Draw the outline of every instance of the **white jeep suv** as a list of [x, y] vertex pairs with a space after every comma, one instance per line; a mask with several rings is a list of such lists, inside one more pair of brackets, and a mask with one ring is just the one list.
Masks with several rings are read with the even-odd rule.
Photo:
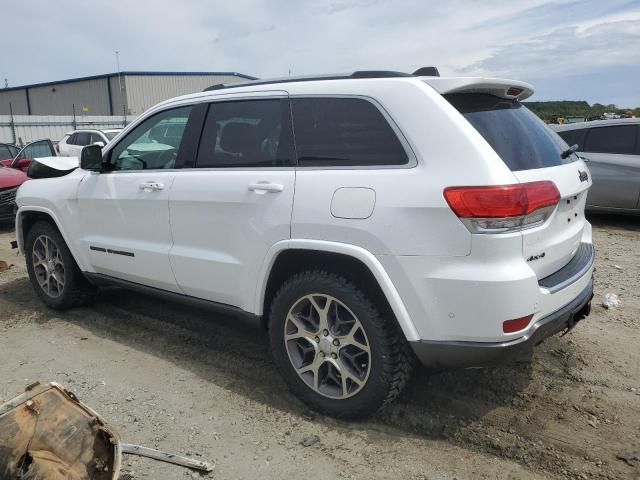
[[[357, 72], [351, 75], [252, 82], [237, 86], [215, 86], [208, 91], [172, 99], [151, 108], [102, 149], [91, 145], [82, 151], [81, 168], [59, 178], [32, 180], [22, 185], [18, 194], [17, 235], [34, 289], [47, 306], [63, 310], [91, 299], [97, 285], [113, 284], [260, 319], [267, 330], [276, 365], [289, 386], [302, 399], [324, 413], [346, 417], [370, 415], [395, 397], [405, 384], [415, 359], [436, 368], [484, 366], [519, 355], [552, 334], [567, 330], [589, 313], [594, 257], [590, 225], [582, 214], [591, 180], [586, 166], [557, 135], [519, 102], [533, 93], [528, 83], [501, 79], [428, 77], [386, 72]], [[174, 132], [159, 143], [154, 132]]]

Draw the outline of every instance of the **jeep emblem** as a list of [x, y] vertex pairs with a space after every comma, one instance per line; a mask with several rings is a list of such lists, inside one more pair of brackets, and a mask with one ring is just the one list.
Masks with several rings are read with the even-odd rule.
[[586, 182], [590, 179], [589, 178], [587, 171], [583, 171], [579, 170], [578, 172], [579, 174], [579, 178], [581, 182]]

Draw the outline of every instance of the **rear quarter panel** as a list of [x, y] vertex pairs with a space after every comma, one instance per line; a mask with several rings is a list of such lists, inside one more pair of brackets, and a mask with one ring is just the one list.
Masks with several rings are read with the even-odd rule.
[[[443, 195], [444, 187], [456, 185], [482, 185], [515, 183], [515, 177], [474, 128], [439, 94], [419, 80], [390, 79], [373, 82], [355, 81], [349, 84], [348, 96], [360, 96], [374, 101], [391, 120], [402, 134], [415, 161], [402, 168], [377, 167], [363, 168], [298, 168], [292, 222], [292, 238], [309, 238], [353, 244], [366, 249], [376, 255], [466, 256], [471, 252], [471, 234], [448, 207]], [[370, 217], [358, 219], [337, 218], [331, 214], [331, 204], [335, 191], [344, 187], [373, 189], [375, 193], [375, 207]], [[319, 95], [336, 96], [345, 95], [344, 84], [325, 82], [312, 87]], [[293, 98], [304, 93], [295, 91], [298, 86], [291, 85], [290, 94]]]

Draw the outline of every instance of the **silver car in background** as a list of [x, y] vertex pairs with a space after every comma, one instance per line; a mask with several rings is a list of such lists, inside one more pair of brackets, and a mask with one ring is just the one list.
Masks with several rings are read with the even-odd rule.
[[627, 214], [640, 214], [640, 118], [607, 120], [552, 126], [553, 130], [561, 136], [569, 146], [578, 145], [578, 155], [586, 161], [594, 181], [587, 198], [587, 210]]

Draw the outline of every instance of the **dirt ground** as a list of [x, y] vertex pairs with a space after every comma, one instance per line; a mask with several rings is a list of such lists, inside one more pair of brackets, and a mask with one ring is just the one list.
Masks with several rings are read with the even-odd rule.
[[[537, 349], [531, 363], [491, 369], [439, 373], [419, 372], [401, 398], [375, 418], [360, 422], [342, 422], [314, 414], [288, 393], [273, 367], [263, 332], [229, 318], [116, 289], [104, 290], [96, 305], [61, 314], [44, 308], [30, 287], [22, 258], [8, 247], [14, 236], [9, 225], [0, 230], [0, 259], [16, 265], [0, 274], [0, 401], [14, 397], [33, 381], [57, 381], [67, 386], [119, 430], [124, 440], [215, 462], [214, 479], [352, 478], [357, 479], [522, 479], [556, 478], [597, 479], [640, 478], [640, 461], [617, 459], [640, 449], [640, 218], [594, 217], [594, 242], [598, 250], [595, 296], [593, 314], [568, 336], [551, 338]], [[128, 456], [123, 464], [136, 478], [179, 479], [201, 476], [182, 468]], [[621, 308], [608, 310], [599, 305], [607, 292], [619, 294]]]

